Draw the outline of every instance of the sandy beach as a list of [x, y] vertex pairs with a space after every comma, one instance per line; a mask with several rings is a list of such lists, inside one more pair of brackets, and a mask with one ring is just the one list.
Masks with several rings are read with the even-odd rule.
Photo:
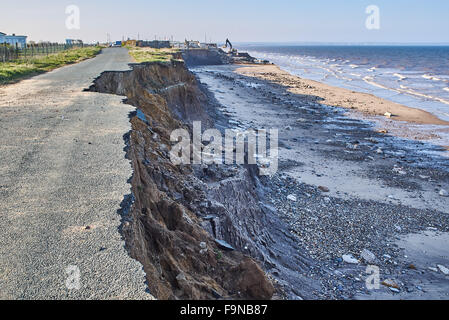
[[370, 115], [384, 116], [387, 113], [391, 113], [391, 119], [399, 121], [405, 121], [420, 124], [443, 125], [449, 125], [449, 122], [442, 120], [428, 112], [418, 109], [412, 108], [386, 100], [370, 94], [352, 91], [347, 89], [332, 86], [312, 80], [305, 79], [292, 75], [275, 65], [256, 65], [242, 67], [236, 70], [236, 73], [248, 76], [270, 81], [281, 85], [287, 87], [289, 92], [300, 95], [304, 95], [305, 99], [318, 102], [325, 105], [342, 107], [350, 109], [354, 109]]

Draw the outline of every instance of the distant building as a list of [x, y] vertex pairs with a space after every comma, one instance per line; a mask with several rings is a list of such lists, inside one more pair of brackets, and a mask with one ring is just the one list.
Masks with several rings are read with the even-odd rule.
[[83, 41], [78, 39], [66, 39], [66, 44], [69, 46], [77, 46], [81, 45], [81, 46], [83, 45]]
[[14, 34], [10, 35], [0, 32], [0, 44], [4, 44], [4, 43], [8, 44], [12, 46], [16, 46], [20, 48], [24, 48], [26, 46], [26, 42], [27, 36], [18, 36]]
[[172, 41], [170, 44], [172, 48], [185, 49], [187, 48], [187, 46], [185, 42], [176, 41]]
[[200, 44], [201, 48], [210, 49], [217, 49], [218, 47], [216, 43], [202, 43]]
[[171, 44], [170, 41], [152, 40], [154, 41], [144, 41], [140, 40], [138, 41], [137, 42], [137, 46], [140, 47], [147, 47], [159, 49], [162, 48], [171, 48]]
[[188, 49], [195, 48], [200, 48], [201, 46], [199, 41], [192, 41], [194, 40], [189, 41], [185, 40], [187, 41], [185, 43]]
[[128, 37], [128, 41], [127, 39], [124, 43], [125, 46], [129, 46], [133, 47], [136, 46], [137, 42], [137, 40], [129, 39]]

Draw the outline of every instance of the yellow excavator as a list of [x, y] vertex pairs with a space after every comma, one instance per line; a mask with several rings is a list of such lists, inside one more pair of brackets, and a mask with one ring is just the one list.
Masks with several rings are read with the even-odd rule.
[[228, 53], [231, 53], [235, 51], [235, 49], [233, 49], [232, 43], [228, 40], [230, 39], [226, 39], [225, 47], [224, 45], [223, 48], [227, 48], [229, 44], [229, 48], [230, 48]]

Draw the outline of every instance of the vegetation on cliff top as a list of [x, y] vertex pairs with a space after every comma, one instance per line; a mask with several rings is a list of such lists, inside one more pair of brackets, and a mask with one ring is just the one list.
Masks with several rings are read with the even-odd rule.
[[129, 53], [137, 63], [150, 62], [169, 62], [174, 59], [173, 54], [178, 52], [180, 50], [176, 49], [166, 48], [161, 49], [134, 47], [128, 47]]
[[23, 78], [28, 76], [50, 71], [56, 68], [69, 64], [75, 63], [95, 56], [103, 49], [99, 46], [93, 47], [76, 48], [63, 51], [46, 56], [29, 59], [23, 61], [19, 60], [19, 61], [0, 63], [0, 84], [6, 84]]

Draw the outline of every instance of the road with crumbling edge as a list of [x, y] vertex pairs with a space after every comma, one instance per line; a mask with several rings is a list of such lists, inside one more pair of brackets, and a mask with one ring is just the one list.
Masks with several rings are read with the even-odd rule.
[[127, 70], [130, 58], [125, 48], [106, 49], [96, 58], [62, 68], [0, 89], [0, 299], [152, 299], [148, 292], [141, 264], [129, 257], [119, 230], [121, 222], [120, 209], [123, 198], [131, 192], [128, 180], [132, 174], [132, 168], [125, 156], [123, 135], [130, 130], [128, 115], [134, 108], [123, 103], [120, 96], [82, 91], [88, 88], [94, 79], [106, 70]]

